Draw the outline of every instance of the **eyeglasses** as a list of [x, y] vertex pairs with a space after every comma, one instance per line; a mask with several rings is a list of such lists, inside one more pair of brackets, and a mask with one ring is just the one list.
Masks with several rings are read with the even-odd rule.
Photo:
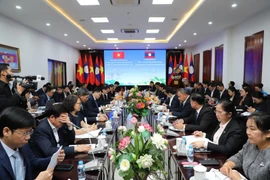
[[14, 132], [16, 132], [24, 136], [24, 137], [28, 137], [27, 136], [32, 134], [34, 130], [32, 128], [30, 131], [26, 132], [25, 133], [14, 129], [13, 128]]

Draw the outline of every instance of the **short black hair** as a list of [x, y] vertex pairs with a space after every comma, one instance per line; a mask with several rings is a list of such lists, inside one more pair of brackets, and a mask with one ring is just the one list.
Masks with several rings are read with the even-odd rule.
[[115, 88], [115, 92], [117, 93], [121, 91], [121, 87], [119, 86]]
[[209, 85], [209, 86], [214, 87], [216, 87], [216, 84], [213, 82], [212, 81]]
[[235, 82], [233, 81], [228, 82], [230, 83], [233, 88], [235, 86]]
[[163, 83], [162, 82], [159, 86], [163, 88], [165, 88], [167, 86]]
[[236, 88], [232, 86], [231, 86], [227, 89], [233, 92], [236, 92]]
[[9, 64], [4, 63], [0, 63], [0, 73], [3, 71], [8, 69], [9, 65]]
[[235, 116], [236, 114], [235, 106], [234, 105], [231, 101], [227, 100], [222, 100], [217, 104], [220, 104], [222, 109], [227, 113], [232, 113], [232, 116]]
[[166, 88], [165, 86], [165, 90], [167, 93], [174, 94], [175, 94], [175, 91], [172, 87], [168, 86]]
[[251, 96], [252, 94], [251, 95], [251, 90], [249, 86], [244, 86], [242, 89], [246, 92], [248, 93], [247, 96]]
[[252, 97], [259, 99], [264, 99], [264, 94], [262, 92], [258, 91], [254, 91], [252, 94]]
[[54, 88], [50, 86], [47, 86], [45, 93], [52, 91]]
[[121, 84], [117, 81], [115, 81], [114, 83], [115, 85], [119, 85]]
[[150, 81], [150, 83], [155, 83], [152, 81]]
[[62, 104], [67, 111], [69, 112], [74, 111], [74, 106], [79, 98], [78, 96], [72, 94], [68, 96], [63, 100]]
[[203, 105], [205, 101], [204, 98], [204, 96], [202, 94], [195, 92], [193, 94], [192, 92], [190, 99], [191, 97], [191, 100], [196, 102], [200, 105]]
[[109, 89], [109, 86], [107, 85], [103, 85], [101, 88], [101, 90], [105, 90]]
[[255, 87], [260, 87], [258, 88], [262, 89], [264, 85], [261, 83], [257, 84], [256, 83]]
[[93, 89], [93, 93], [96, 92], [101, 92], [101, 88], [97, 87]]
[[21, 128], [26, 128], [35, 127], [35, 120], [31, 114], [29, 113], [24, 109], [17, 107], [9, 107], [2, 111], [2, 112], [0, 115], [0, 137], [3, 137], [3, 130], [6, 126], [7, 127], [12, 131]]
[[270, 129], [270, 115], [265, 112], [257, 112], [253, 113], [247, 118], [250, 119], [254, 120], [259, 130], [260, 130], [265, 133], [269, 131]]
[[59, 117], [62, 113], [66, 113], [69, 111], [61, 104], [54, 104], [49, 110], [45, 112], [47, 118], [48, 116], [48, 118], [53, 115], [55, 118]]
[[224, 84], [221, 82], [220, 81], [217, 85], [217, 86], [224, 87]]

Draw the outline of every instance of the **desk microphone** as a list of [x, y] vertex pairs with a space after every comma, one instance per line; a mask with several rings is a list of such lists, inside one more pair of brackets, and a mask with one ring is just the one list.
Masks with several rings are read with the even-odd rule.
[[[96, 152], [104, 150], [103, 148], [95, 148], [95, 150], [91, 149], [91, 151], [89, 152], [87, 153], [89, 154], [91, 152], [92, 156], [93, 156], [93, 160], [92, 160], [85, 164], [85, 171], [89, 171], [98, 170], [101, 168], [101, 164], [100, 166], [99, 163], [98, 159], [95, 158], [94, 151]], [[68, 123], [70, 124], [74, 127], [80, 130], [81, 130], [89, 135], [90, 135], [89, 138], [89, 143], [92, 144], [91, 139], [91, 137], [97, 138], [96, 137], [89, 133], [88, 126], [87, 127], [87, 131], [86, 131], [82, 128], [78, 127], [78, 126], [71, 122]]]

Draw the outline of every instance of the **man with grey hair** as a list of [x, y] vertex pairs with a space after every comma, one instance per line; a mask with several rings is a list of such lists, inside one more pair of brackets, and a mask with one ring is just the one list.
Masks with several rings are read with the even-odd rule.
[[97, 114], [94, 112], [93, 112], [88, 108], [87, 103], [86, 103], [89, 97], [90, 93], [88, 89], [86, 88], [79, 88], [76, 94], [80, 99], [82, 104], [81, 105], [81, 109], [80, 113], [85, 117], [87, 118], [87, 122], [90, 124], [97, 123], [95, 122], [99, 121], [103, 122], [108, 120], [108, 116], [107, 118], [106, 114], [101, 113]]
[[180, 102], [181, 103], [180, 108], [176, 109], [171, 109], [171, 114], [178, 117], [178, 118], [182, 118], [189, 117], [194, 111], [195, 110], [191, 107], [190, 100], [190, 90], [188, 90], [190, 89], [180, 88], [177, 93], [178, 99]]

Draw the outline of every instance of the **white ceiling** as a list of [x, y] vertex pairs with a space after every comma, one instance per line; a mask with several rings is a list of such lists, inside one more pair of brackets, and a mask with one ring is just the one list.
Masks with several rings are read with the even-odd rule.
[[[130, 7], [116, 7], [111, 5], [109, 0], [99, 0], [100, 6], [80, 6], [76, 0], [46, 0], [52, 2], [61, 8], [74, 22], [85, 30], [88, 36], [44, 0], [0, 0], [0, 14], [10, 18], [45, 34], [61, 41], [77, 49], [81, 50], [89, 48], [94, 49], [115, 49], [115, 43], [108, 43], [106, 38], [117, 38], [123, 43], [117, 43], [118, 49], [145, 49], [149, 43], [151, 49], [170, 49], [174, 48], [180, 44], [182, 44], [181, 48], [185, 48], [193, 46], [216, 34], [226, 28], [235, 25], [269, 8], [270, 8], [270, 0], [205, 0], [201, 6], [195, 11], [183, 26], [170, 38], [168, 38], [176, 27], [180, 20], [183, 20], [184, 16], [200, 0], [174, 0], [173, 5], [152, 5], [152, 0], [141, 0], [140, 6]], [[164, 23], [148, 23], [148, 17], [162, 17], [166, 17]], [[107, 17], [110, 23], [93, 23], [90, 17]], [[135, 34], [124, 34], [119, 31], [123, 28], [132, 28], [139, 29], [139, 33]], [[161, 43], [159, 42], [147, 43], [143, 41], [147, 37], [154, 37], [158, 40], [168, 40], [168, 42]], [[146, 34], [146, 29], [160, 29], [159, 34]], [[102, 34], [100, 29], [112, 29], [116, 32], [113, 34]], [[15, 8], [16, 5], [22, 6], [21, 11]], [[130, 40], [142, 40], [138, 43], [131, 42]], [[235, 8], [230, 7], [234, 3], [239, 5]], [[209, 20], [213, 22], [213, 25], [208, 25]], [[84, 22], [78, 21], [84, 18]], [[51, 26], [45, 25], [50, 22]], [[196, 37], [192, 34], [196, 32]], [[64, 36], [65, 32], [69, 36]], [[186, 44], [183, 40], [187, 40]], [[89, 37], [92, 36], [94, 40]]]

